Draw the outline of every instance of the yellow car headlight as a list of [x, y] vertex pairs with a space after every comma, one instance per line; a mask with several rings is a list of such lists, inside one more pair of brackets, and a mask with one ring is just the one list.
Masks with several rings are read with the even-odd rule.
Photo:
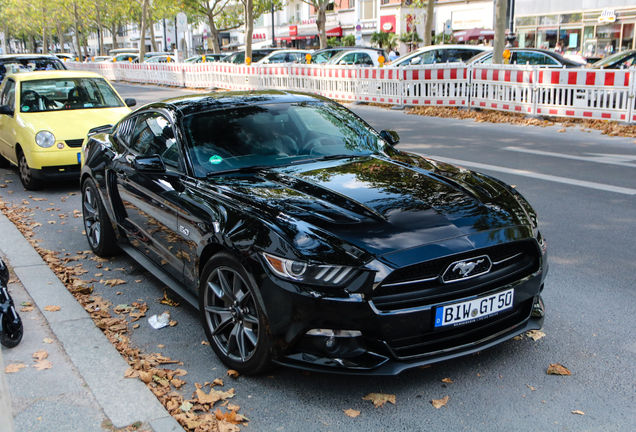
[[51, 132], [47, 131], [40, 131], [40, 132], [36, 134], [35, 139], [37, 145], [43, 148], [47, 148], [52, 147], [55, 143], [55, 138], [53, 134]]

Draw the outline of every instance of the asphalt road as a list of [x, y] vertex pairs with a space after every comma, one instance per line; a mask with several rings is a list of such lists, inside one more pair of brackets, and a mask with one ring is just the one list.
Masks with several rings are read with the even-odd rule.
[[[210, 347], [200, 343], [206, 339], [196, 311], [184, 303], [174, 309], [158, 303], [166, 287], [123, 254], [97, 269], [95, 261], [81, 260], [88, 273], [82, 277], [88, 279], [97, 272], [105, 275], [94, 279], [121, 278], [128, 283], [111, 288], [95, 283], [95, 289], [117, 305], [144, 299], [150, 306], [147, 316], [168, 310], [179, 325], [154, 331], [143, 318], [139, 329], [132, 330], [132, 340], [138, 347], [182, 360], [188, 373], [183, 395], [190, 396], [196, 384], [224, 377], [227, 387], [235, 387], [236, 397], [232, 400], [251, 421], [246, 431], [459, 431], [632, 431], [636, 424], [636, 332], [634, 276], [636, 209], [636, 146], [634, 139], [603, 137], [598, 131], [584, 132], [577, 127], [558, 134], [559, 126], [541, 128], [417, 116], [398, 111], [355, 105], [351, 108], [378, 129], [393, 128], [401, 134], [400, 149], [454, 161], [468, 168], [488, 173], [516, 186], [539, 212], [541, 230], [547, 238], [550, 266], [544, 297], [547, 309], [543, 339], [512, 340], [478, 354], [434, 365], [430, 368], [407, 371], [396, 377], [355, 377], [301, 372], [280, 368], [265, 376], [233, 379], [224, 376], [227, 368], [215, 357]], [[90, 249], [83, 235], [82, 218], [73, 218], [73, 210], [82, 210], [77, 183], [56, 184], [41, 192], [29, 193], [21, 187], [16, 169], [0, 169], [1, 199], [18, 205], [27, 200], [33, 216], [42, 226], [34, 230], [43, 247], [72, 255]], [[177, 90], [142, 86], [116, 85], [123, 97], [135, 97], [140, 104], [185, 93]], [[361, 398], [373, 391], [396, 395], [396, 404], [377, 408]], [[546, 375], [550, 363], [561, 363], [572, 371], [572, 376]], [[435, 410], [429, 401], [450, 396], [447, 406]], [[362, 411], [358, 418], [347, 418], [342, 410], [351, 408]], [[33, 197], [44, 197], [47, 201], [33, 201]], [[452, 384], [441, 382], [450, 377]]]

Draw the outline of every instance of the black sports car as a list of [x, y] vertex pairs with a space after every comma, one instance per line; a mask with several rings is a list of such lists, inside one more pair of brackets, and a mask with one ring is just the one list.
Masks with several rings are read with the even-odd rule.
[[197, 308], [213, 350], [228, 366], [246, 375], [262, 372], [273, 362], [299, 368], [345, 373], [396, 374], [403, 370], [482, 350], [526, 331], [542, 328], [544, 309], [541, 298], [547, 267], [546, 244], [538, 230], [536, 213], [518, 192], [494, 178], [397, 150], [397, 132], [377, 132], [345, 107], [318, 96], [271, 91], [188, 96], [143, 106], [112, 127], [93, 130], [83, 152], [81, 185], [85, 227], [89, 245], [97, 255], [108, 256], [120, 247]]

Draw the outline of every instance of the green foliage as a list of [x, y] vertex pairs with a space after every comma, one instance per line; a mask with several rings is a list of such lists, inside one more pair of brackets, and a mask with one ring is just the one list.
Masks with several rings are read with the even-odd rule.
[[406, 32], [400, 35], [399, 40], [403, 43], [404, 43], [409, 47], [409, 51], [417, 48], [419, 43], [423, 42], [416, 31], [414, 32]]
[[351, 35], [344, 36], [341, 41], [342, 42], [342, 46], [355, 46], [355, 35]]
[[328, 38], [327, 42], [328, 46], [334, 47], [339, 46], [341, 46], [341, 41], [336, 37], [330, 37], [332, 38]]
[[380, 48], [386, 47], [388, 43], [389, 39], [389, 33], [381, 32], [374, 32], [372, 35], [370, 40], [372, 44], [376, 45]]

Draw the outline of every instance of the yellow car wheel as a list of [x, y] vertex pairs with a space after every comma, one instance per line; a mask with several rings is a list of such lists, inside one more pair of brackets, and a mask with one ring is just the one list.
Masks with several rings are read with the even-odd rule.
[[39, 190], [43, 188], [43, 182], [33, 177], [33, 173], [29, 166], [25, 156], [22, 150], [18, 148], [18, 165], [20, 177], [22, 184], [26, 190], [34, 191]]

